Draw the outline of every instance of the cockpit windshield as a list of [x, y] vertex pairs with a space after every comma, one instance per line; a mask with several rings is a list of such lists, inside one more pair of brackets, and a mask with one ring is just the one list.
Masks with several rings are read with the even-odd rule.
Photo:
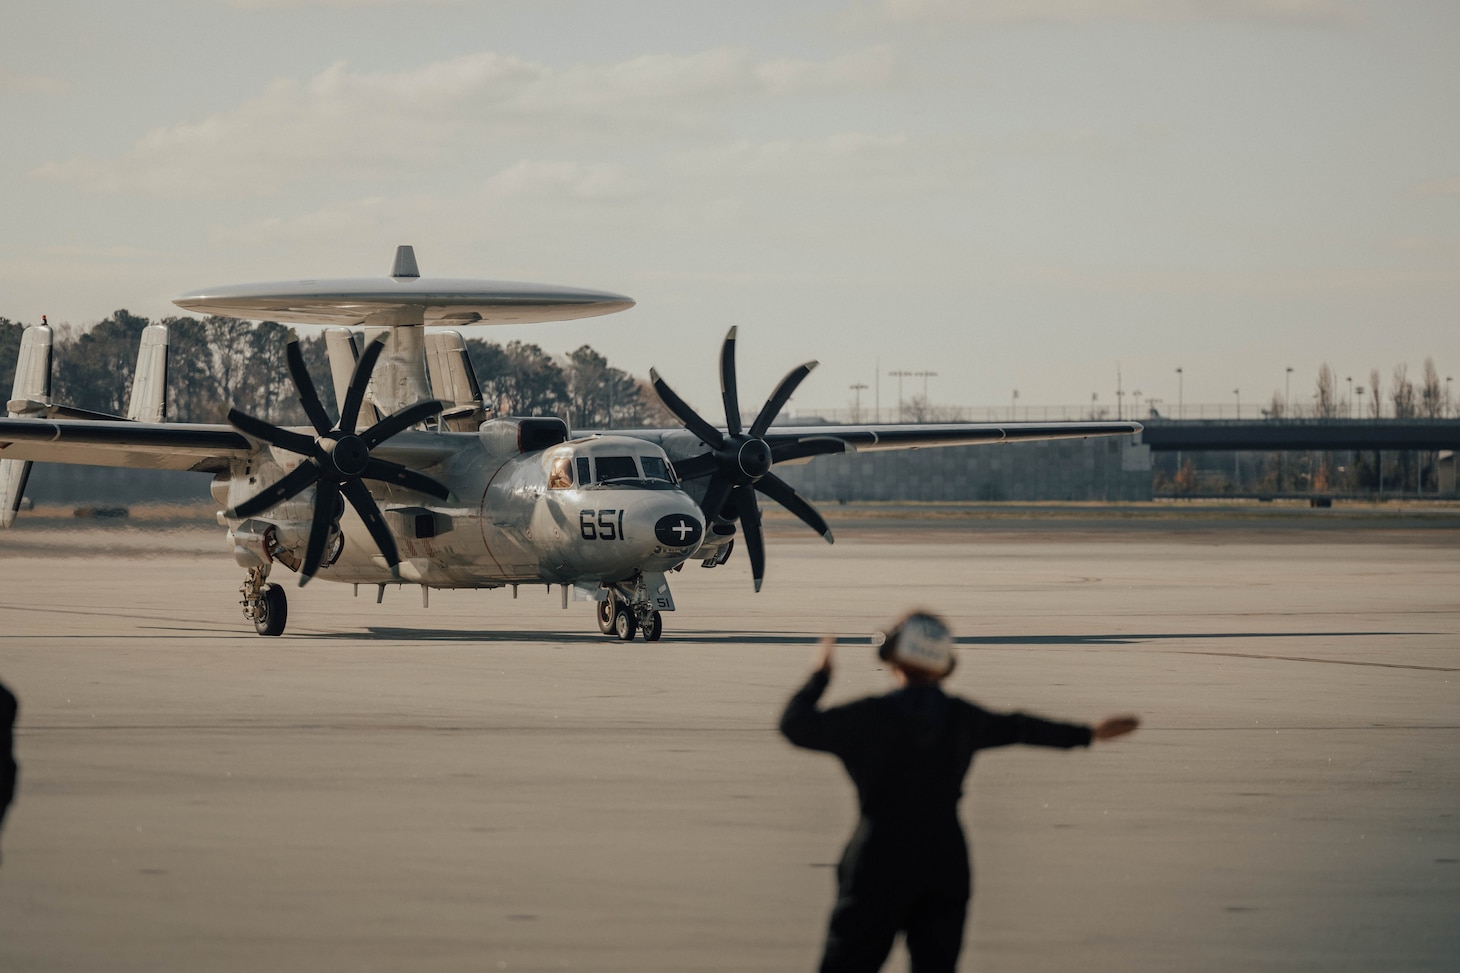
[[621, 479], [637, 479], [641, 477], [633, 456], [622, 456], [600, 455], [594, 457], [595, 473], [595, 482], [601, 483]]
[[656, 480], [668, 482], [673, 482], [673, 478], [669, 470], [665, 459], [657, 456], [641, 456], [640, 460], [643, 470], [644, 477], [649, 480]]
[[553, 456], [548, 465], [548, 484], [550, 489], [585, 488], [600, 485], [631, 483], [644, 487], [670, 489], [677, 483], [673, 468], [664, 454], [653, 444], [620, 440], [610, 443], [605, 437], [593, 439], [577, 441]]

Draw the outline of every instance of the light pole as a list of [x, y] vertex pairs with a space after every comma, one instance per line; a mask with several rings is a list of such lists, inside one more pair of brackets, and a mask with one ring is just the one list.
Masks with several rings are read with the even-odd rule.
[[869, 387], [864, 383], [855, 383], [848, 387], [855, 392], [854, 416], [852, 422], [858, 423], [862, 422], [860, 408], [860, 395], [861, 391]]
[[1240, 389], [1234, 389], [1233, 393], [1236, 400], [1236, 418], [1240, 421]]
[[1184, 376], [1182, 367], [1177, 367], [1175, 371], [1178, 377], [1178, 419], [1184, 419], [1184, 395], [1183, 384]]
[[1284, 414], [1284, 418], [1291, 418], [1290, 385], [1291, 375], [1294, 370], [1291, 366], [1286, 368], [1285, 383]]
[[1351, 376], [1346, 376], [1349, 391], [1346, 412], [1347, 416], [1352, 418], [1353, 410], [1353, 381]]
[[915, 375], [923, 378], [923, 389], [924, 393], [923, 400], [921, 421], [928, 421], [930, 417], [930, 404], [928, 394], [928, 377], [936, 377], [938, 372], [924, 370], [913, 373]]
[[1132, 395], [1133, 399], [1133, 409], [1132, 418], [1138, 420], [1140, 417], [1139, 412], [1140, 400], [1142, 393], [1139, 389], [1133, 391]]
[[1017, 421], [1017, 415], [1016, 410], [1019, 393], [1017, 389], [1012, 390], [1010, 421], [1012, 422]]
[[902, 377], [911, 377], [917, 373], [905, 370], [892, 370], [887, 375], [898, 378], [898, 421], [900, 425], [903, 421], [902, 382]]

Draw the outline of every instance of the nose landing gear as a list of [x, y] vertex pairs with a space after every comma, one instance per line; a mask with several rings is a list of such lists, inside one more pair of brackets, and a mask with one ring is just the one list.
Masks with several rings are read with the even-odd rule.
[[641, 632], [644, 640], [652, 642], [660, 640], [663, 632], [663, 615], [648, 598], [646, 587], [640, 578], [638, 583], [631, 587], [617, 586], [607, 588], [606, 597], [595, 605], [596, 618], [600, 632], [605, 635], [611, 635], [622, 641], [632, 641], [637, 633]]

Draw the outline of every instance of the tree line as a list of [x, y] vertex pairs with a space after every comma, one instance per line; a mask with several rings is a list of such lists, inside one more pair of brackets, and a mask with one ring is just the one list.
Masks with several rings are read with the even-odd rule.
[[[286, 346], [293, 329], [274, 322], [255, 323], [225, 316], [198, 318], [175, 316], [160, 320], [169, 330], [168, 417], [184, 422], [223, 423], [231, 406], [278, 424], [308, 424], [287, 371]], [[553, 357], [536, 344], [513, 340], [504, 344], [468, 337], [465, 346], [482, 388], [484, 402], [499, 415], [558, 415], [576, 429], [679, 425], [646, 382], [610, 365], [606, 358], [586, 344], [564, 356]], [[88, 329], [63, 324], [53, 327], [52, 401], [59, 404], [110, 414], [126, 414], [141, 333], [152, 321], [121, 309]], [[321, 399], [331, 414], [337, 414], [324, 334], [299, 339], [302, 353]], [[0, 316], [0, 389], [11, 390], [23, 325]]]

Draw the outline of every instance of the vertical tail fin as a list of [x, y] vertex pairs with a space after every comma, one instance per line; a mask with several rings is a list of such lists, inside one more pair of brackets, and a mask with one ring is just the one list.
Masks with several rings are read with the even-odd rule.
[[[8, 404], [9, 416], [18, 416], [42, 411], [50, 405], [53, 332], [43, 316], [43, 324], [26, 328], [22, 335], [11, 398]], [[28, 461], [0, 459], [0, 528], [12, 526], [22, 502], [32, 463]]]
[[475, 431], [488, 416], [480, 385], [467, 353], [462, 335], [455, 331], [439, 331], [426, 334], [427, 360], [433, 396], [447, 405], [440, 418], [446, 427], [454, 431]]
[[142, 331], [136, 370], [134, 375], [127, 419], [144, 422], [163, 422], [166, 418], [166, 400], [168, 367], [169, 337], [167, 326], [160, 324], [151, 324]]

